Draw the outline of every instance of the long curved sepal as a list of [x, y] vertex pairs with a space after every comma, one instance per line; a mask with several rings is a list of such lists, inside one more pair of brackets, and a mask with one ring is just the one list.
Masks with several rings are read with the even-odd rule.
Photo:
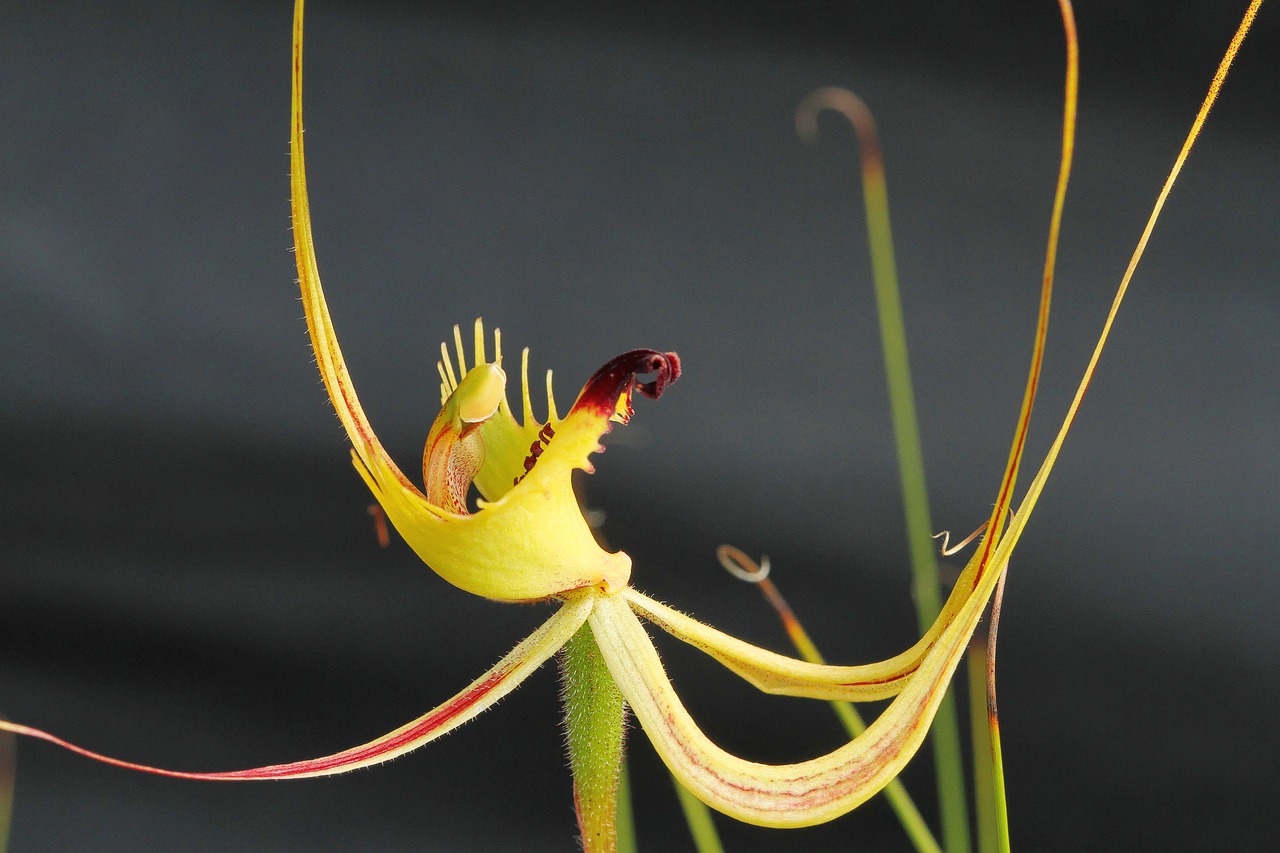
[[986, 572], [953, 621], [944, 629], [900, 694], [864, 733], [831, 753], [796, 764], [769, 765], [748, 761], [728, 753], [709, 740], [686, 711], [664, 671], [654, 645], [625, 597], [601, 598], [589, 620], [608, 667], [660, 756], [677, 779], [708, 805], [736, 819], [763, 826], [780, 827], [810, 826], [836, 818], [866, 801], [900, 773], [922, 744], [956, 667], [962, 656], [1001, 572]]
[[320, 758], [235, 771], [201, 773], [170, 770], [117, 759], [81, 747], [41, 730], [0, 719], [0, 729], [44, 740], [95, 760], [116, 766], [169, 777], [201, 780], [226, 781], [317, 777], [332, 775], [385, 762], [415, 749], [466, 723], [514, 690], [527, 677], [566, 643], [586, 621], [593, 608], [594, 595], [582, 595], [566, 601], [554, 615], [483, 675], [450, 699], [413, 721], [368, 743]]
[[417, 492], [416, 488], [396, 466], [380, 443], [365, 415], [349, 375], [333, 326], [321, 285], [313, 241], [306, 176], [303, 138], [302, 97], [303, 1], [296, 0], [293, 27], [293, 56], [290, 163], [292, 216], [295, 253], [303, 304], [314, 354], [323, 381], [336, 412], [358, 455], [367, 467], [376, 461], [393, 474], [402, 487]]
[[[680, 373], [675, 355], [636, 350], [612, 361], [593, 377], [569, 414], [550, 432], [537, 434], [538, 441], [516, 468], [511, 452], [495, 433], [518, 436], [509, 426], [504, 393], [495, 417], [481, 418], [479, 436], [489, 435], [495, 453], [481, 453], [486, 443], [466, 438], [463, 427], [446, 429], [438, 454], [428, 447], [427, 469], [441, 472], [435, 502], [412, 484], [385, 451], [363, 412], [346, 367], [323, 294], [314, 251], [305, 172], [302, 111], [303, 1], [296, 0], [294, 24], [291, 150], [291, 177], [296, 257], [304, 307], [319, 370], [332, 403], [352, 443], [355, 466], [401, 536], [426, 563], [445, 580], [473, 594], [502, 601], [537, 601], [592, 587], [611, 594], [626, 586], [632, 562], [625, 553], [609, 553], [600, 547], [582, 514], [570, 480], [574, 469], [593, 470], [588, 457], [600, 449], [599, 441], [624, 396], [628, 402], [633, 387], [655, 396]], [[476, 476], [492, 500], [474, 514], [465, 514], [466, 478]], [[655, 381], [640, 385], [635, 374], [657, 372]], [[491, 389], [506, 379], [490, 365]], [[482, 361], [482, 336], [478, 327], [477, 363]], [[515, 486], [501, 486], [503, 476]]]

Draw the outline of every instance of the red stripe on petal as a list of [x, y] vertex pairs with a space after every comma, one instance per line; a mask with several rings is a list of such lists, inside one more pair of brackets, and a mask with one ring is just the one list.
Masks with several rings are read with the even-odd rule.
[[437, 730], [447, 725], [490, 693], [504, 681], [516, 667], [511, 665], [493, 673], [453, 699], [407, 727], [368, 744], [323, 758], [226, 773], [200, 774], [198, 778], [221, 779], [252, 779], [287, 778], [320, 773], [331, 773], [392, 753], [405, 751]]
[[427, 715], [403, 728], [367, 744], [321, 758], [235, 771], [213, 772], [196, 772], [176, 771], [118, 759], [82, 747], [39, 729], [0, 720], [0, 729], [46, 741], [88, 758], [114, 766], [174, 778], [216, 781], [227, 781], [296, 778], [340, 772], [377, 758], [407, 751], [437, 730], [446, 726], [497, 688], [519, 665], [514, 662], [484, 679]]

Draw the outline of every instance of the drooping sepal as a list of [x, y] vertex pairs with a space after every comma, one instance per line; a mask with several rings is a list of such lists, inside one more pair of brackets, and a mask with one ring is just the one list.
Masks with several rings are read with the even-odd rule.
[[[824, 756], [792, 764], [770, 765], [747, 761], [716, 746], [693, 721], [667, 677], [652, 642], [625, 596], [600, 598], [589, 622], [613, 677], [664, 762], [678, 780], [707, 805], [745, 822], [774, 827], [808, 826], [834, 819], [860, 805], [898, 775], [921, 746], [953, 673], [992, 592], [998, 572], [986, 574], [920, 662], [920, 666], [888, 708], [862, 734]], [[996, 559], [1005, 558], [1008, 549], [1002, 548]]]
[[0, 719], [0, 730], [38, 738], [107, 764], [169, 777], [216, 781], [233, 781], [327, 776], [382, 763], [411, 751], [449, 732], [473, 718], [511, 692], [570, 639], [584, 623], [596, 603], [592, 596], [577, 596], [566, 601], [558, 611], [482, 676], [445, 702], [411, 722], [368, 743], [319, 758], [236, 771], [214, 772], [193, 772], [169, 770], [117, 759], [81, 747], [41, 730]]

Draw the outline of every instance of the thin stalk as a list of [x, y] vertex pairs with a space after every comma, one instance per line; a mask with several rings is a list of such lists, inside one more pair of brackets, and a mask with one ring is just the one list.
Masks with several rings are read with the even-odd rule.
[[16, 777], [16, 735], [7, 731], [0, 731], [0, 853], [7, 850], [11, 826]]
[[[876, 299], [902, 491], [903, 504], [919, 630], [927, 632], [941, 609], [941, 587], [931, 539], [933, 529], [930, 513], [890, 223], [884, 163], [874, 121], [865, 103], [847, 90], [824, 87], [806, 97], [797, 110], [797, 130], [805, 140], [817, 139], [817, 113], [826, 108], [842, 114], [853, 126], [859, 142], [863, 194]], [[971, 845], [959, 727], [954, 691], [950, 689], [937, 711], [931, 732], [944, 846], [951, 853], [968, 853]]]
[[677, 780], [672, 776], [672, 780], [697, 853], [725, 853], [714, 824], [711, 810]]
[[[1062, 423], [1039, 470], [1033, 478], [1015, 516], [1014, 528], [1008, 535], [1020, 536], [1026, 520], [1036, 505], [1089, 387], [1123, 301], [1165, 204], [1216, 101], [1224, 82], [1263, 1], [1251, 0], [1223, 56], [1172, 167], [1162, 187], [1123, 275], [1103, 324], [1102, 329]], [[995, 767], [994, 780], [998, 808], [1003, 809], [1004, 790], [998, 717], [993, 714], [991, 728], [993, 741], [992, 754]], [[998, 816], [1003, 850], [1009, 850], [1007, 817]], [[994, 712], [994, 682], [988, 700]], [[989, 645], [988, 665], [993, 668], [993, 650]], [[1065, 0], [1060, 0], [1065, 14], [1069, 14], [1069, 6]], [[996, 595], [1002, 598], [1003, 588], [999, 588]], [[1002, 542], [1001, 551], [1008, 552]], [[1069, 41], [1073, 36], [1073, 31], [1068, 34]]]
[[[1001, 538], [1026, 443], [1027, 434], [1041, 374], [1054, 279], [1061, 224], [1074, 153], [1079, 78], [1078, 35], [1071, 0], [1058, 0], [1064, 33], [1066, 54], [1060, 163], [1054, 196], [1042, 275], [1041, 295], [1031, 361], [1023, 399], [1007, 464], [982, 545], [981, 568], [985, 569]], [[994, 672], [997, 622], [1007, 574], [1003, 568], [994, 597], [986, 656], [985, 688], [987, 728], [986, 753], [990, 758], [990, 786], [984, 785], [978, 809], [983, 816], [979, 831], [984, 834], [984, 845], [990, 845], [989, 830], [994, 825], [996, 850], [1009, 851], [1007, 803], [1005, 794], [998, 720], [996, 709]], [[984, 739], [977, 733], [975, 724], [974, 751], [976, 764], [984, 751], [980, 745]]]
[[970, 703], [971, 742], [972, 746], [976, 836], [978, 853], [996, 853], [998, 843], [996, 825], [996, 808], [993, 781], [992, 746], [987, 709], [987, 645], [986, 636], [976, 636], [966, 655], [968, 692]]
[[996, 821], [998, 849], [999, 853], [1011, 853], [1006, 795], [1002, 762], [1002, 750], [998, 719], [992, 718], [991, 735], [991, 752], [993, 768], [994, 796], [994, 801], [996, 805]]
[[585, 623], [565, 646], [560, 656], [567, 745], [573, 779], [574, 799], [584, 853], [616, 853], [619, 849], [618, 826], [619, 781], [622, 766], [626, 705], [602, 658], [589, 625]]
[[986, 653], [985, 691], [990, 750], [992, 801], [995, 806], [994, 822], [997, 839], [997, 847], [1000, 853], [1010, 853], [1010, 840], [997, 699], [995, 671], [997, 636], [1007, 576], [1007, 567], [1001, 574], [993, 596]]
[[637, 853], [638, 849], [635, 832], [634, 813], [631, 793], [629, 763], [624, 755], [618, 783], [616, 814], [617, 846], [618, 853]]

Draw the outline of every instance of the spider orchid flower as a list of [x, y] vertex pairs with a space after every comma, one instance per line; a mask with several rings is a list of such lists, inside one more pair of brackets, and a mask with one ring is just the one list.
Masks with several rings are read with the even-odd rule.
[[[985, 540], [968, 564], [932, 626], [913, 647], [885, 661], [853, 666], [821, 665], [770, 652], [709, 627], [631, 587], [631, 559], [598, 545], [571, 486], [574, 470], [592, 471], [591, 457], [612, 425], [632, 418], [634, 392], [656, 399], [681, 375], [681, 360], [673, 353], [641, 348], [621, 354], [592, 374], [563, 418], [556, 411], [548, 376], [548, 410], [543, 421], [535, 416], [530, 398], [527, 349], [521, 360], [520, 417], [509, 407], [501, 335], [494, 331], [492, 360], [484, 327], [477, 320], [470, 353], [454, 327], [455, 364], [447, 345], [440, 347], [441, 411], [428, 432], [420, 490], [389, 457], [366, 417], [344, 361], [321, 285], [312, 237], [305, 169], [302, 115], [302, 0], [296, 0], [294, 24], [291, 142], [291, 183], [297, 268], [311, 340], [326, 390], [352, 445], [352, 462], [400, 535], [428, 566], [451, 584], [482, 597], [509, 602], [544, 602], [557, 608], [543, 624], [477, 679], [424, 715], [370, 742], [318, 758], [237, 771], [189, 772], [156, 768], [101, 755], [35, 728], [0, 721], [0, 728], [43, 739], [109, 764], [180, 778], [228, 781], [326, 776], [387, 761], [452, 731], [507, 695], [558, 650], [584, 643], [618, 693], [615, 735], [620, 745], [623, 700], [675, 777], [706, 804], [741, 821], [772, 827], [806, 826], [833, 819], [866, 801], [899, 773], [920, 747], [954, 672], [1040, 495], [1106, 337], [1100, 343], [1070, 412], [1020, 506], [1013, 508], [1012, 492], [1038, 371], [1048, 306], [1042, 309], [1028, 389], [1010, 458]], [[892, 700], [865, 732], [825, 755], [791, 764], [771, 765], [749, 761], [722, 750], [698, 728], [670, 682], [642, 619], [703, 651], [765, 692], [829, 700]], [[595, 715], [594, 698], [567, 714], [579, 812], [588, 849], [598, 849], [587, 833], [592, 803], [611, 802], [618, 767], [604, 768], [598, 791], [579, 776], [574, 737], [575, 718]], [[472, 485], [480, 495], [473, 513], [467, 503]]]

